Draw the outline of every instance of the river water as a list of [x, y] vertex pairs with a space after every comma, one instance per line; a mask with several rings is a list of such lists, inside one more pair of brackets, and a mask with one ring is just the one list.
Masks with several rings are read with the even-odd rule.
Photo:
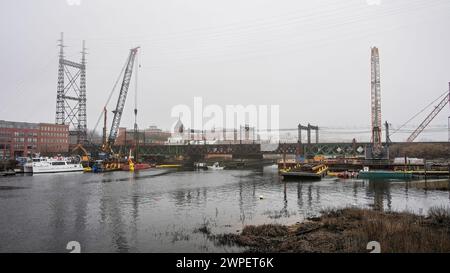
[[70, 252], [65, 247], [70, 240], [80, 242], [82, 252], [234, 252], [242, 250], [236, 247], [218, 246], [197, 229], [207, 225], [213, 234], [228, 232], [235, 233], [241, 231], [244, 225], [270, 223], [293, 224], [308, 217], [319, 215], [322, 209], [350, 206], [367, 207], [381, 207], [386, 210], [406, 210], [425, 215], [429, 208], [435, 206], [450, 206], [450, 192], [419, 189], [401, 181], [367, 181], [355, 179], [347, 180], [328, 178], [314, 182], [283, 182], [277, 173], [277, 169], [272, 166], [257, 170], [190, 171], [150, 170], [137, 173], [119, 172], [96, 174], [47, 174], [28, 176], [0, 177], [0, 252]]

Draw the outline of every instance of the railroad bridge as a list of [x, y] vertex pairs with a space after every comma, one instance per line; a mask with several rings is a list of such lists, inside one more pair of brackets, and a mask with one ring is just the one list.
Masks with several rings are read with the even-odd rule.
[[198, 145], [145, 145], [139, 147], [139, 153], [144, 156], [176, 156], [180, 155], [191, 156], [204, 156], [210, 154], [222, 155], [229, 154], [235, 157], [249, 157], [253, 158], [257, 157], [261, 157], [265, 154], [290, 154], [303, 155], [308, 157], [312, 157], [316, 155], [337, 156], [365, 156], [366, 147], [370, 143], [313, 143], [309, 144], [297, 143], [282, 143], [278, 144], [220, 144]]
[[[209, 155], [231, 155], [235, 158], [260, 158], [264, 155], [302, 155], [306, 157], [311, 157], [318, 155], [341, 157], [350, 157], [354, 156], [361, 157], [365, 157], [366, 150], [370, 149], [371, 144], [367, 142], [355, 143], [349, 142], [345, 143], [292, 143], [266, 144], [218, 144], [196, 145], [171, 145], [157, 144], [141, 145], [139, 148], [139, 154], [144, 157], [158, 157], [187, 156], [195, 158], [200, 158]], [[407, 152], [409, 156], [422, 156], [413, 154], [416, 149], [427, 151], [440, 151], [441, 157], [446, 157], [450, 151], [450, 142], [416, 142], [412, 143], [404, 142], [390, 142], [389, 147], [390, 153], [393, 152], [392, 156], [402, 156]], [[101, 145], [89, 145], [84, 147], [94, 155], [101, 149]], [[131, 146], [115, 146], [113, 151], [121, 151], [127, 155]]]

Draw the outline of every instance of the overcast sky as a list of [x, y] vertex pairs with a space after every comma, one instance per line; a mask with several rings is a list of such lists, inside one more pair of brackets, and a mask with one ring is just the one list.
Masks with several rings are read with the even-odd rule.
[[[280, 128], [295, 128], [298, 123], [312, 123], [324, 128], [324, 138], [333, 138], [327, 131], [343, 130], [342, 139], [356, 137], [368, 141], [368, 134], [344, 134], [349, 131], [366, 131], [370, 129], [370, 46], [376, 46], [380, 49], [381, 77], [382, 117], [397, 128], [448, 89], [450, 78], [450, 0], [325, 0], [321, 1], [279, 0], [80, 0], [80, 5], [70, 5], [78, 0], [1, 0], [0, 5], [0, 47], [1, 75], [0, 119], [18, 121], [55, 122], [58, 40], [61, 31], [65, 33], [66, 57], [74, 61], [80, 61], [81, 41], [85, 39], [89, 54], [87, 58], [87, 99], [88, 127], [92, 130], [132, 46], [140, 46], [138, 89], [139, 127], [144, 128], [154, 124], [168, 130], [176, 120], [170, 116], [172, 107], [178, 104], [193, 106], [194, 96], [202, 96], [205, 104], [280, 105]], [[450, 111], [447, 106], [431, 124], [430, 131], [420, 136], [419, 140], [447, 140], [447, 121]], [[134, 86], [131, 87], [121, 125], [131, 128], [133, 123]], [[413, 129], [432, 110], [428, 108], [405, 128]], [[393, 140], [405, 140], [409, 134], [395, 134]], [[115, 106], [117, 93], [108, 109]]]

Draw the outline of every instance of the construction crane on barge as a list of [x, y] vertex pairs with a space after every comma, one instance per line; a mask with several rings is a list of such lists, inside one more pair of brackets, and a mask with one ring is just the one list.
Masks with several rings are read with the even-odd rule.
[[449, 90], [447, 94], [432, 111], [422, 122], [413, 132], [409, 137], [408, 136], [407, 142], [413, 142], [418, 136], [429, 124], [442, 110], [448, 103], [450, 107], [450, 82], [449, 84]]
[[[102, 149], [105, 153], [114, 154], [112, 148], [116, 140], [119, 128], [122, 115], [124, 108], [129, 87], [132, 75], [134, 64], [137, 52], [139, 47], [131, 48], [124, 73], [123, 79], [118, 99], [115, 110], [113, 111], [114, 115], [112, 122], [111, 129], [109, 135], [107, 139], [104, 138], [104, 142], [102, 146]], [[105, 127], [104, 129], [104, 135], [106, 132]], [[137, 114], [137, 111], [134, 112]], [[106, 120], [106, 114], [105, 117]]]

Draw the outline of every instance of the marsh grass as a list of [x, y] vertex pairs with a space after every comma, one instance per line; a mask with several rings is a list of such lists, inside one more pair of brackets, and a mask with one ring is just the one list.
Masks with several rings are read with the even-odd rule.
[[379, 242], [381, 246], [381, 252], [389, 253], [424, 252], [450, 252], [450, 209], [443, 207], [431, 208], [427, 217], [407, 212], [385, 212], [367, 209], [354, 208], [330, 209], [323, 211], [321, 217], [292, 226], [272, 225], [246, 226], [240, 234], [233, 234], [214, 236], [218, 243], [235, 244], [248, 247], [250, 252], [370, 252], [366, 248], [368, 242], [373, 241]]

